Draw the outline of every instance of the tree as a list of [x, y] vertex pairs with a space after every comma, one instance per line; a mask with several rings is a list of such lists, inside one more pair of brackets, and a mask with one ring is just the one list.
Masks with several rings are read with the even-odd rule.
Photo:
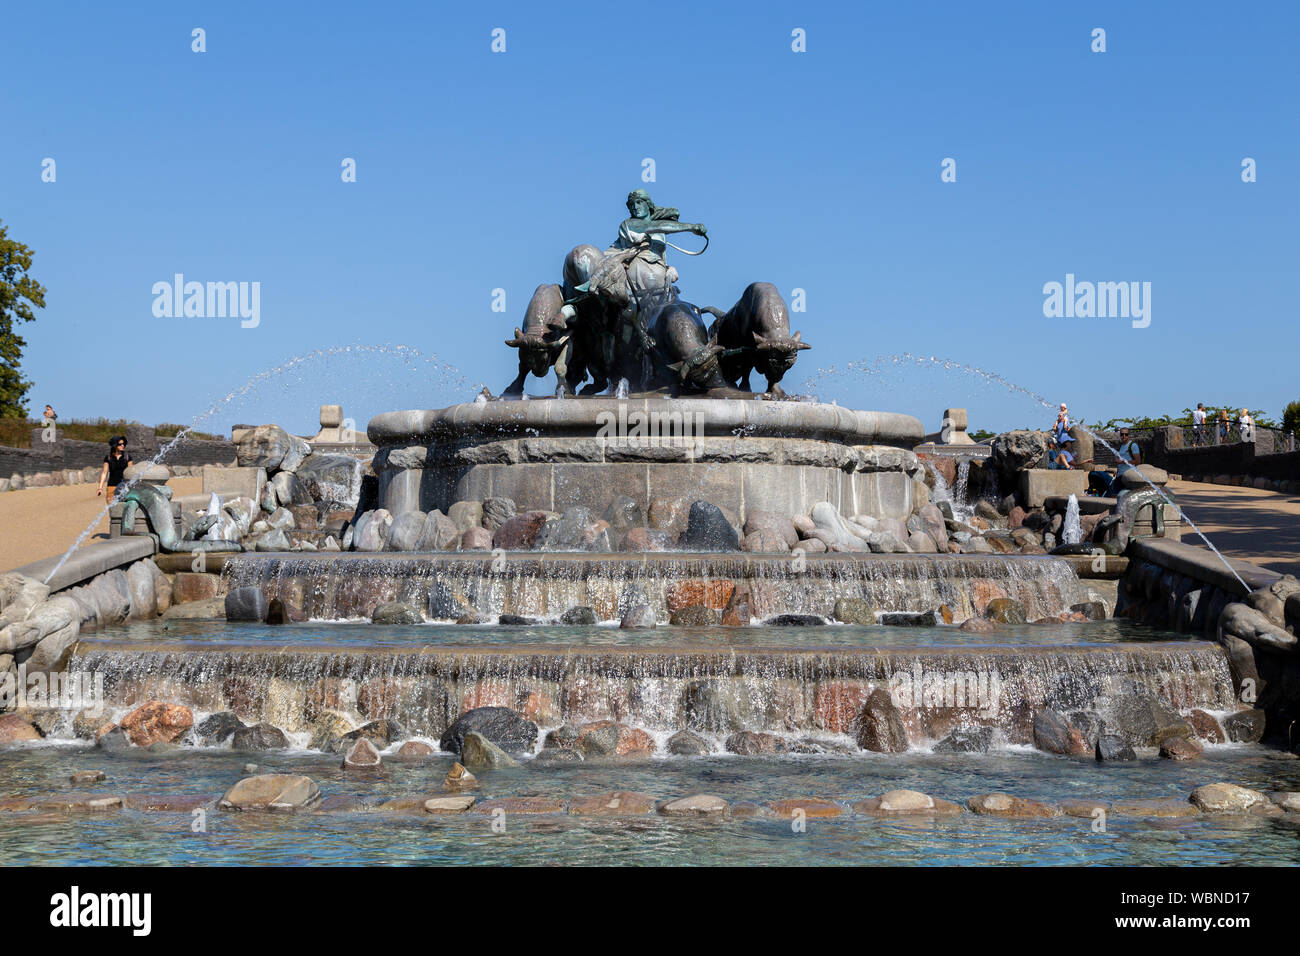
[[26, 343], [15, 328], [17, 322], [30, 322], [34, 320], [33, 307], [45, 308], [45, 288], [28, 275], [32, 260], [32, 251], [24, 244], [8, 238], [6, 226], [0, 221], [0, 418], [26, 418], [28, 412], [26, 396], [33, 383], [22, 376], [20, 363]]
[[1285, 407], [1282, 420], [1282, 429], [1289, 434], [1300, 434], [1300, 401], [1293, 401]]

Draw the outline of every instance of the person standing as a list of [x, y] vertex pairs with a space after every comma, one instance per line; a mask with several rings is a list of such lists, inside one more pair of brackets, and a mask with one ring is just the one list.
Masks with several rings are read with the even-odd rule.
[[1241, 408], [1238, 420], [1238, 425], [1240, 436], [1242, 442], [1253, 442], [1254, 438], [1254, 425], [1253, 420], [1246, 408]]
[[1228, 438], [1229, 420], [1227, 412], [1225, 408], [1220, 408], [1218, 416], [1218, 444], [1225, 444]]
[[1203, 403], [1198, 403], [1197, 408], [1192, 412], [1193, 430], [1193, 444], [1197, 446], [1205, 444], [1204, 431], [1206, 412]]
[[126, 450], [126, 439], [122, 436], [113, 436], [109, 443], [109, 453], [105, 456], [102, 469], [96, 497], [104, 495], [107, 490], [107, 500], [111, 502], [115, 495], [117, 486], [123, 481], [125, 469], [132, 464], [132, 460]]

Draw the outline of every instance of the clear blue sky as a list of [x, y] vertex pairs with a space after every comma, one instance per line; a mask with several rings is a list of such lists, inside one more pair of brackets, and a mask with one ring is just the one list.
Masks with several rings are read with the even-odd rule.
[[[9, 5], [0, 34], [0, 220], [36, 253], [33, 273], [48, 289], [48, 307], [25, 330], [33, 412], [50, 401], [62, 415], [187, 422], [263, 371], [318, 347], [402, 344], [455, 366], [463, 382], [428, 360], [371, 353], [313, 360], [257, 384], [202, 422], [209, 431], [269, 419], [310, 433], [320, 402], [340, 402], [362, 424], [378, 411], [467, 401], [481, 382], [498, 391], [513, 377], [513, 353], [502, 345], [538, 283], [558, 280], [562, 256], [575, 243], [612, 241], [628, 190], [645, 185], [655, 199], [710, 227], [711, 249], [695, 260], [673, 254], [687, 300], [728, 307], [753, 279], [806, 290], [808, 311], [793, 318], [809, 342], [786, 387], [813, 379], [822, 399], [913, 413], [935, 430], [945, 405], [969, 406], [972, 429], [1051, 421], [1033, 402], [958, 373], [911, 367], [882, 374], [843, 373], [847, 363], [907, 352], [979, 365], [1094, 420], [1223, 401], [1279, 413], [1299, 393], [1295, 266], [1300, 185], [1295, 3], [733, 3], [457, 4], [53, 3]], [[261, 282], [261, 326], [244, 330], [236, 319], [154, 318], [152, 285], [179, 272], [193, 280]], [[1152, 324], [1139, 330], [1123, 319], [1044, 318], [1042, 285], [1070, 273], [1082, 280], [1151, 282]], [[340, 182], [342, 158], [357, 159], [357, 183]], [[1257, 160], [1258, 182], [1241, 182], [1242, 157]], [[939, 181], [944, 157], [957, 160], [957, 183]], [[207, 53], [191, 53], [192, 28], [206, 29]], [[1106, 29], [1107, 53], [1090, 51], [1092, 28]], [[792, 29], [807, 30], [807, 53], [791, 52]], [[507, 313], [490, 311], [495, 287], [507, 290]], [[506, 53], [490, 52], [494, 27], [506, 29]], [[41, 182], [43, 158], [56, 159], [57, 182]], [[655, 159], [657, 181], [641, 183], [642, 158]]]

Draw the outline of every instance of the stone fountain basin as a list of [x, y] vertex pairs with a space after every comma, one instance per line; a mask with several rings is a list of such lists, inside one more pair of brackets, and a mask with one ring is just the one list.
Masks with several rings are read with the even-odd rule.
[[806, 515], [814, 504], [829, 500], [843, 513], [905, 518], [913, 509], [924, 470], [911, 448], [924, 436], [920, 420], [908, 415], [851, 409], [817, 403], [750, 400], [593, 397], [461, 404], [442, 409], [388, 412], [371, 419], [367, 435], [380, 448], [374, 459], [380, 506], [392, 512], [444, 510], [459, 501], [508, 496], [522, 509], [561, 511], [580, 504], [601, 514], [615, 497], [626, 494], [646, 509], [655, 498], [687, 497], [712, 501], [739, 524], [754, 510]]

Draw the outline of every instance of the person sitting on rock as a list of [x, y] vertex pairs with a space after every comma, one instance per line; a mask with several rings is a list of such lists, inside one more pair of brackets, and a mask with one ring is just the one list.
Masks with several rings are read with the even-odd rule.
[[1120, 445], [1115, 449], [1119, 463], [1116, 473], [1112, 478], [1105, 496], [1112, 496], [1118, 492], [1120, 487], [1120, 477], [1127, 471], [1141, 464], [1141, 455], [1140, 448], [1135, 441], [1130, 440], [1130, 433], [1128, 428], [1121, 428], [1119, 435]]

